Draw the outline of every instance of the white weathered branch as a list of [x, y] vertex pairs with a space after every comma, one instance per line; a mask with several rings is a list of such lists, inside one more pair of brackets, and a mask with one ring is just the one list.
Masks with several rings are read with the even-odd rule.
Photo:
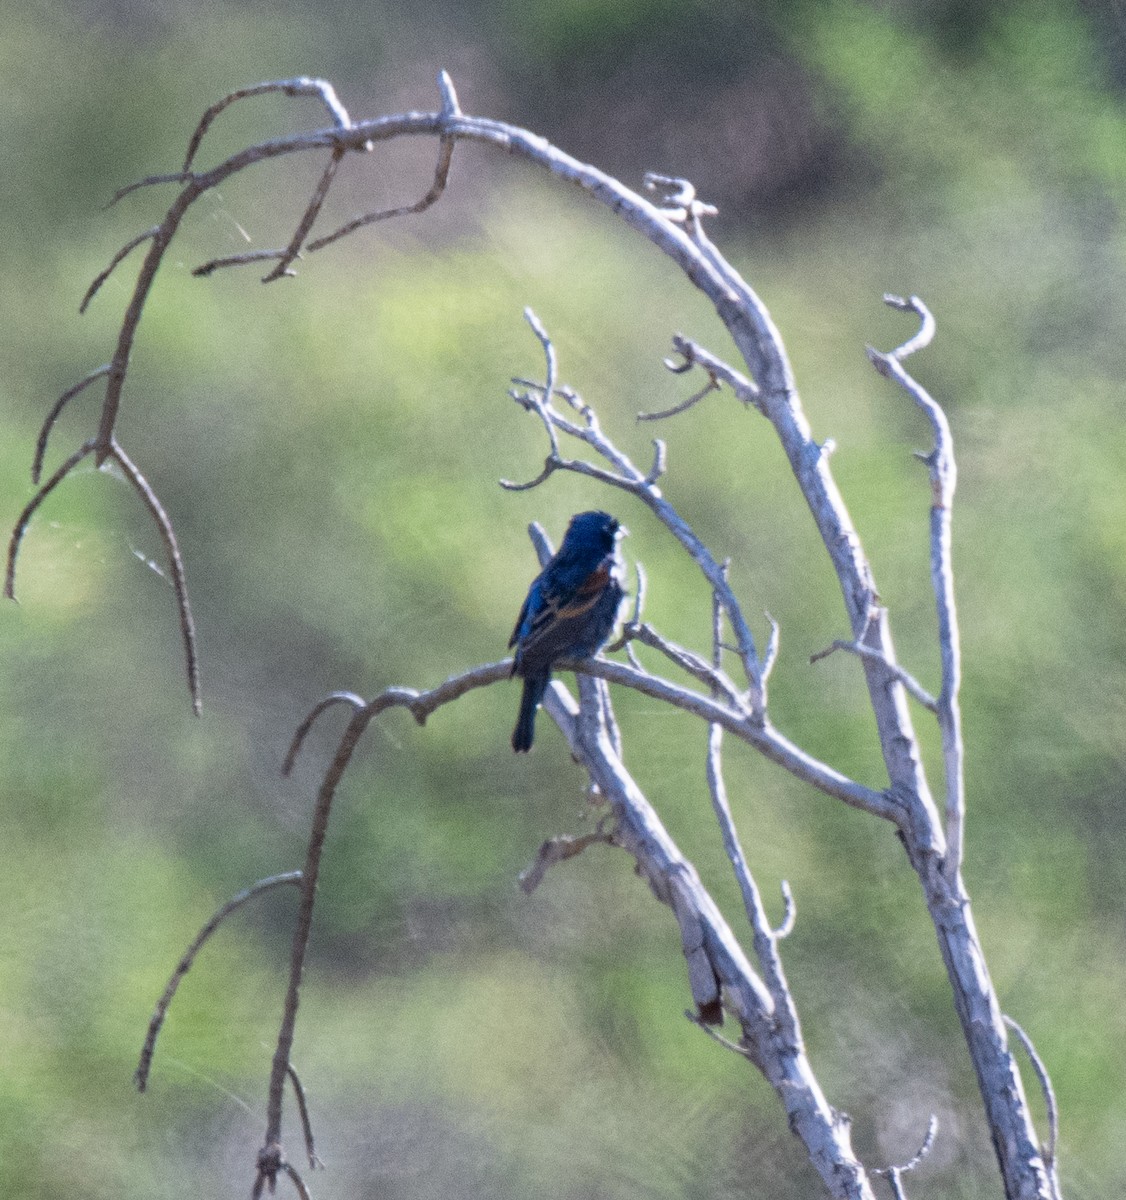
[[935, 332], [934, 318], [918, 296], [908, 300], [888, 295], [884, 302], [898, 310], [912, 312], [920, 318], [920, 328], [916, 335], [892, 352], [884, 355], [869, 347], [868, 354], [877, 370], [900, 385], [929, 419], [935, 437], [934, 447], [929, 453], [919, 456], [929, 469], [932, 488], [931, 525], [931, 574], [937, 612], [942, 684], [937, 701], [930, 706], [937, 715], [942, 739], [945, 773], [947, 850], [945, 868], [952, 881], [960, 872], [964, 849], [964, 818], [965, 810], [964, 755], [959, 697], [961, 678], [961, 655], [952, 566], [952, 511], [957, 475], [951, 430], [944, 411], [922, 386], [908, 374], [902, 364], [905, 357], [930, 344]]

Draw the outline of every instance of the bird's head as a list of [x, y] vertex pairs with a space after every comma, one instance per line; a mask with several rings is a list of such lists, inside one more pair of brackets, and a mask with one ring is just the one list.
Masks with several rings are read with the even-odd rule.
[[598, 548], [607, 554], [613, 550], [618, 540], [628, 532], [615, 517], [601, 510], [578, 513], [571, 519], [562, 544], [567, 548], [589, 547]]

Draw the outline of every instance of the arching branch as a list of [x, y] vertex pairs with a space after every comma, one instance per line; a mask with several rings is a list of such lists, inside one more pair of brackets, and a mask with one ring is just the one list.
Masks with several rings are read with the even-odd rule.
[[150, 1022], [134, 1078], [137, 1089], [142, 1092], [146, 1090], [157, 1040], [178, 987], [205, 943], [225, 920], [250, 900], [276, 887], [301, 884], [301, 871], [292, 871], [261, 880], [236, 895], [219, 908], [202, 928], [182, 956], [158, 1001]]

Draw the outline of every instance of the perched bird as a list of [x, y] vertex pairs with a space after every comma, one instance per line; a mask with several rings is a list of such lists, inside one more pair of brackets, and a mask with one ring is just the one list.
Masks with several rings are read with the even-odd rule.
[[523, 678], [524, 684], [518, 720], [511, 739], [514, 752], [527, 752], [533, 744], [535, 713], [544, 695], [554, 664], [561, 658], [583, 658], [594, 654], [607, 640], [613, 628], [624, 593], [620, 580], [621, 561], [617, 551], [618, 538], [625, 532], [616, 519], [601, 510], [577, 514], [571, 519], [561, 546], [532, 583], [508, 645], [516, 647], [512, 674]]

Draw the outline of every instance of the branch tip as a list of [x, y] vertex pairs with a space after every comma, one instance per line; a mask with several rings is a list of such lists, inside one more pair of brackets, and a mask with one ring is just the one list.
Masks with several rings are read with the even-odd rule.
[[667, 448], [665, 442], [660, 439], [653, 439], [654, 456], [651, 468], [645, 478], [645, 484], [650, 486], [655, 485], [667, 469]]
[[782, 923], [774, 929], [773, 934], [775, 940], [783, 940], [791, 934], [796, 924], [796, 904], [789, 881], [784, 879], [780, 883], [780, 889], [784, 903], [784, 915]]
[[875, 1176], [887, 1178], [896, 1200], [905, 1200], [901, 1179], [902, 1175], [916, 1170], [933, 1149], [939, 1125], [937, 1114], [931, 1114], [928, 1127], [921, 1146], [912, 1159], [901, 1165], [872, 1169], [871, 1173]]
[[447, 70], [443, 69], [438, 72], [437, 79], [437, 85], [441, 96], [442, 104], [441, 113], [442, 117], [448, 120], [462, 115], [458, 99], [452, 79]]
[[[936, 322], [930, 310], [918, 296], [913, 295], [908, 299], [888, 293], [884, 295], [883, 300], [886, 305], [898, 311], [915, 313], [920, 319], [920, 327], [916, 334], [890, 353], [889, 357], [900, 361], [931, 343], [936, 331]], [[869, 347], [868, 352], [870, 358], [877, 353]]]

